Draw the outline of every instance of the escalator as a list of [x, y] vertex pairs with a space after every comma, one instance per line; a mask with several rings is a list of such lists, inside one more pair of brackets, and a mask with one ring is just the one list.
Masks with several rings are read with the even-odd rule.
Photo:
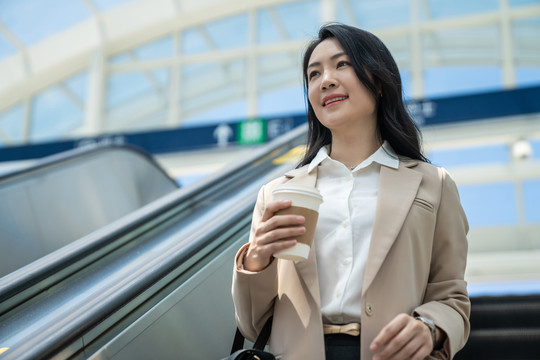
[[[287, 156], [304, 143], [306, 128], [301, 127], [255, 152], [252, 157], [238, 163], [224, 172], [205, 179], [189, 188], [175, 190], [0, 279], [0, 353], [0, 359], [195, 359], [220, 359], [228, 353], [234, 334], [234, 311], [230, 293], [233, 259], [238, 248], [247, 241], [252, 211], [257, 192], [261, 185], [282, 174], [294, 166]], [[471, 335], [468, 345], [454, 357], [460, 359], [537, 359], [538, 327], [540, 297], [536, 296], [472, 298]]]
[[217, 358], [228, 352], [234, 329], [234, 313], [230, 296], [231, 264], [236, 249], [247, 240], [253, 205], [260, 186], [294, 166], [293, 162], [281, 161], [282, 157], [305, 142], [306, 128], [302, 127], [256, 151], [251, 158], [239, 162], [224, 172], [185, 189], [178, 189], [60, 248], [44, 257], [9, 274], [0, 279], [0, 349], [4, 349], [1, 359], [72, 358], [131, 358], [188, 359]]
[[177, 189], [178, 186], [148, 154], [134, 147], [122, 145], [123, 146], [98, 146], [76, 149], [45, 158], [24, 169], [0, 176], [0, 244], [2, 248], [0, 255], [0, 278], [96, 230]]

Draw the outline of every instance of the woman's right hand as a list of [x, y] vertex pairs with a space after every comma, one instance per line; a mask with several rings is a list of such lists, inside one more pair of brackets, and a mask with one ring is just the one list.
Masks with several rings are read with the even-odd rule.
[[280, 210], [285, 209], [291, 206], [291, 200], [277, 200], [267, 204], [264, 210], [261, 220], [255, 230], [254, 235], [243, 261], [243, 265], [245, 270], [256, 272], [264, 269], [271, 263], [273, 254], [281, 250], [292, 247], [296, 244], [294, 237], [305, 233], [306, 229], [302, 225], [305, 221], [304, 216], [290, 215], [274, 215]]

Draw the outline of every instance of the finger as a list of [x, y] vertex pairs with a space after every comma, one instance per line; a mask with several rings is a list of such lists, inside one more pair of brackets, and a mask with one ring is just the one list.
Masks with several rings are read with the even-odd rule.
[[381, 359], [407, 359], [417, 352], [420, 348], [425, 347], [429, 350], [430, 335], [426, 333], [427, 328], [423, 323], [419, 322], [411, 317], [407, 317], [407, 321], [405, 326], [386, 346], [378, 355], [379, 355]]
[[280, 210], [285, 209], [291, 206], [291, 200], [278, 200], [276, 201], [272, 201], [268, 203], [265, 207], [261, 220], [262, 221], [264, 222], [271, 218], [276, 212]]
[[408, 330], [406, 325], [398, 334], [389, 340], [379, 353], [374, 356], [373, 360], [380, 360], [384, 359], [388, 360], [395, 359], [407, 359], [409, 355], [413, 353], [419, 347], [418, 343], [410, 343], [413, 339], [413, 334]]
[[398, 315], [380, 331], [370, 345], [370, 350], [373, 352], [377, 352], [379, 351], [390, 342], [392, 338], [396, 336], [403, 328], [407, 324], [409, 315], [404, 314]]
[[261, 246], [267, 245], [275, 242], [294, 239], [296, 237], [302, 235], [306, 232], [306, 228], [302, 226], [297, 227], [293, 227], [279, 228], [272, 230], [261, 236], [258, 242], [258, 245]]
[[418, 348], [416, 352], [411, 355], [410, 358], [412, 360], [422, 360], [426, 358], [431, 352], [432, 351], [430, 346], [424, 344], [424, 345]]
[[272, 217], [266, 221], [259, 224], [259, 226], [256, 230], [255, 235], [257, 236], [261, 236], [266, 233], [278, 228], [298, 227], [302, 225], [305, 221], [305, 217], [298, 215], [294, 215], [276, 215]]

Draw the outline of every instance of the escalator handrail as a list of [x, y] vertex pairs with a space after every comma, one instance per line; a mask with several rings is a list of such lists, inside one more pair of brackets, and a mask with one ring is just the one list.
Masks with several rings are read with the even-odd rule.
[[[41, 291], [43, 286], [51, 286], [79, 270], [93, 260], [85, 261], [92, 253], [140, 227], [185, 202], [189, 202], [198, 196], [223, 183], [224, 179], [229, 180], [244, 176], [245, 169], [251, 164], [262, 160], [270, 156], [278, 149], [305, 138], [307, 131], [307, 124], [304, 124], [258, 149], [249, 157], [230, 166], [221, 172], [214, 174], [187, 188], [181, 188], [161, 198], [154, 201], [106, 226], [91, 233], [33, 262], [5, 276], [0, 279], [0, 315], [12, 308], [34, 296]], [[51, 281], [54, 275], [58, 277]]]
[[97, 156], [104, 152], [117, 151], [125, 151], [133, 153], [142, 158], [156, 168], [160, 173], [177, 187], [177, 183], [149, 153], [138, 147], [130, 144], [96, 144], [94, 145], [88, 145], [45, 157], [23, 168], [0, 175], [0, 188], [4, 184], [34, 176], [67, 165], [85, 158]]

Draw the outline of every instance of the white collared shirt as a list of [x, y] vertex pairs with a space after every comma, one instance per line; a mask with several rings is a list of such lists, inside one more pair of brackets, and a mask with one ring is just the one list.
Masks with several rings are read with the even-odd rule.
[[397, 169], [399, 165], [398, 157], [386, 141], [378, 150], [351, 171], [343, 164], [330, 158], [326, 147], [321, 148], [308, 167], [308, 172], [317, 166], [317, 187], [323, 197], [323, 202], [320, 207], [317, 228], [314, 240], [317, 260], [323, 322], [337, 324], [359, 322], [361, 317], [361, 306], [360, 302], [365, 265], [367, 260], [378, 194], [379, 177], [381, 165]]

